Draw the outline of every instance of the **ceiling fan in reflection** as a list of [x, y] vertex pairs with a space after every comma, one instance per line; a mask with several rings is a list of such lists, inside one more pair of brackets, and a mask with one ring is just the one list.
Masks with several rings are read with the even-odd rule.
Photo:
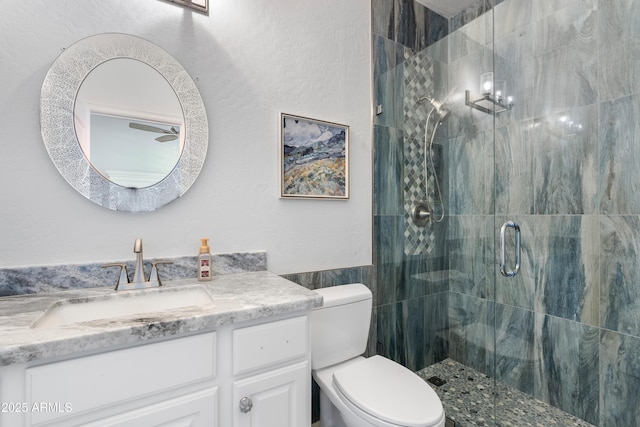
[[152, 132], [165, 134], [154, 139], [159, 142], [167, 142], [175, 140], [179, 138], [179, 130], [172, 126], [169, 130], [158, 127], [153, 126], [134, 122], [129, 122], [129, 128]]

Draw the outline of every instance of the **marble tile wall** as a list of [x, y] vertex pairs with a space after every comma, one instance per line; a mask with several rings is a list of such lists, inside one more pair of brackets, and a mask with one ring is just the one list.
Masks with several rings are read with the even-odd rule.
[[[481, 1], [448, 22], [449, 35], [422, 49], [398, 36], [397, 11], [406, 2], [373, 0], [374, 103], [383, 106], [383, 113], [375, 117], [374, 156], [374, 255], [378, 300], [377, 332], [380, 352], [414, 368], [450, 357], [597, 426], [636, 426], [640, 413], [637, 397], [640, 391], [640, 211], [640, 94], [638, 50], [640, 43], [640, 2], [629, 0], [527, 0]], [[438, 143], [442, 148], [442, 169], [447, 215], [428, 250], [419, 251], [419, 243], [407, 251], [407, 241], [416, 236], [407, 233], [405, 201], [412, 193], [405, 188], [419, 141], [420, 112], [406, 103], [423, 87], [455, 100], [455, 94], [478, 84], [479, 74], [494, 69], [496, 80], [504, 79], [517, 102], [513, 110], [494, 117], [451, 105], [453, 113]], [[522, 226], [522, 267], [515, 279], [503, 279], [496, 270], [497, 230], [509, 218]], [[423, 82], [413, 70], [426, 70]], [[424, 324], [424, 337], [417, 331]]]
[[[450, 224], [465, 222], [464, 233], [449, 226], [449, 270], [465, 267], [462, 285], [451, 282], [449, 356], [595, 425], [635, 426], [640, 416], [637, 401], [639, 355], [633, 352], [640, 343], [640, 295], [637, 284], [639, 177], [638, 88], [629, 74], [634, 71], [634, 40], [640, 40], [634, 18], [640, 17], [640, 3], [629, 1], [584, 1], [506, 0], [495, 7], [495, 41], [488, 37], [484, 46], [479, 43], [450, 43], [449, 84], [465, 77], [465, 72], [490, 52], [494, 60], [496, 79], [505, 78], [517, 101], [514, 110], [496, 117], [494, 129], [483, 127], [476, 112], [458, 120], [444, 163], [449, 175]], [[496, 260], [476, 252], [495, 253], [497, 228], [508, 218], [522, 225], [523, 255], [521, 274], [511, 281], [495, 273]], [[483, 176], [474, 163], [481, 155], [472, 148], [484, 142], [495, 147], [482, 157], [496, 166]], [[476, 279], [484, 272], [480, 263], [487, 260], [486, 285]], [[483, 219], [489, 218], [488, 233], [481, 233]], [[474, 20], [456, 31], [469, 33]], [[455, 144], [463, 140], [464, 150]]]
[[[448, 21], [413, 0], [372, 0], [374, 91], [375, 107], [382, 111], [374, 117], [374, 262], [376, 285], [375, 327], [377, 332], [374, 351], [391, 358], [415, 370], [445, 358], [448, 352], [447, 327], [448, 287], [443, 255], [444, 227], [416, 228], [408, 219], [407, 212], [415, 200], [424, 200], [427, 191], [425, 178], [429, 178], [430, 192], [434, 187], [433, 176], [424, 176], [424, 123], [429, 110], [427, 105], [418, 103], [418, 98], [426, 96], [446, 97], [446, 71]], [[437, 150], [434, 161], [440, 167], [442, 160], [441, 144], [436, 140]]]

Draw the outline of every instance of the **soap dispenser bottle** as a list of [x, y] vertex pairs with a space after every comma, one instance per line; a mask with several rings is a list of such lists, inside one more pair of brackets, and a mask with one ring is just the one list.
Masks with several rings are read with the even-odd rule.
[[208, 238], [202, 238], [199, 253], [197, 257], [198, 271], [198, 281], [211, 281], [213, 273], [212, 268], [212, 257], [208, 243]]

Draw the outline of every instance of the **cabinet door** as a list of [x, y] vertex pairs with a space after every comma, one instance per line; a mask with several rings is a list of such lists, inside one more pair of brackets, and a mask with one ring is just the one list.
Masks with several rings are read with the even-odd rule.
[[[216, 377], [217, 369], [217, 333], [208, 333], [154, 343], [27, 368], [24, 372], [25, 384], [25, 397], [29, 407], [40, 402], [49, 402], [58, 403], [64, 410], [31, 411], [27, 413], [27, 424], [34, 425], [55, 421], [62, 421], [67, 418], [110, 408], [117, 410], [120, 403], [154, 396], [161, 392], [165, 392], [202, 381], [211, 381]], [[69, 405], [69, 411], [65, 410], [65, 405]]]
[[234, 398], [233, 427], [301, 427], [310, 425], [310, 374], [307, 361], [234, 382], [233, 393]]
[[83, 424], [87, 427], [152, 427], [156, 426], [169, 427], [218, 427], [218, 390], [216, 386], [208, 389], [186, 395], [115, 416], [88, 424]]

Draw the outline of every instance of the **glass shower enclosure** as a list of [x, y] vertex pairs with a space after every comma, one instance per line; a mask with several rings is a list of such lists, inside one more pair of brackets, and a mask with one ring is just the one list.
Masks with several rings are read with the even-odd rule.
[[429, 378], [447, 381], [442, 385], [430, 383], [442, 398], [448, 416], [459, 426], [482, 422], [486, 425], [548, 426], [555, 425], [637, 426], [640, 419], [640, 125], [640, 80], [634, 78], [640, 69], [640, 2], [629, 0], [571, 1], [535, 0], [470, 1], [462, 11], [445, 17], [426, 5], [434, 2], [372, 0], [374, 93], [374, 234], [376, 351]]

